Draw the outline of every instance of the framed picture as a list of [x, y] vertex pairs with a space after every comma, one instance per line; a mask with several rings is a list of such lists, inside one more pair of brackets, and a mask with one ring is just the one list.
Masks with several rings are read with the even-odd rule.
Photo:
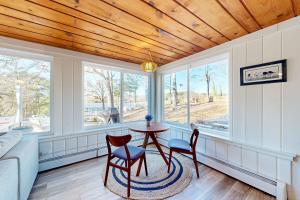
[[240, 69], [240, 82], [241, 86], [246, 85], [263, 84], [279, 82], [285, 82], [288, 80], [287, 79], [286, 59], [267, 63], [265, 63], [251, 66], [247, 66]]

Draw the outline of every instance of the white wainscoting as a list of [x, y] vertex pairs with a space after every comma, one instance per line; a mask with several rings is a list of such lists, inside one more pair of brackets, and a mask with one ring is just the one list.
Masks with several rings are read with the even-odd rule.
[[[216, 137], [208, 135], [200, 134], [200, 135], [197, 145], [198, 161], [229, 175], [234, 177], [275, 196], [280, 195], [277, 187], [285, 187], [285, 184], [290, 185], [292, 182], [292, 173], [291, 168], [293, 160], [296, 155], [288, 153], [278, 152], [261, 147], [253, 146], [246, 144], [237, 143], [220, 137]], [[175, 126], [171, 126], [170, 131], [159, 134], [159, 142], [162, 144], [167, 146], [168, 140], [172, 138], [183, 139], [189, 141], [191, 134], [191, 130]]]
[[131, 132], [125, 125], [121, 127], [111, 128], [102, 129], [97, 131], [92, 131], [84, 133], [68, 135], [64, 136], [52, 137], [40, 139], [39, 144], [39, 160], [40, 162], [39, 171], [43, 171], [51, 169], [65, 165], [100, 156], [107, 154], [106, 142], [105, 138], [107, 134], [114, 135], [123, 135], [130, 134], [132, 135], [132, 139], [130, 144], [135, 145], [141, 145], [144, 138], [143, 134]]

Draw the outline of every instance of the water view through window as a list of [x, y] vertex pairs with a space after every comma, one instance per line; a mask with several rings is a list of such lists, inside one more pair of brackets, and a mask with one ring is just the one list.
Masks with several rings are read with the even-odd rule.
[[[84, 64], [84, 126], [93, 126], [109, 124], [114, 124], [122, 122], [128, 122], [132, 121], [143, 120], [148, 111], [148, 77], [143, 75], [128, 73], [121, 73], [121, 72], [104, 69], [99, 66]], [[121, 94], [123, 100], [121, 103]], [[120, 112], [121, 107], [124, 109]]]
[[28, 59], [10, 56], [0, 55], [0, 132], [7, 131], [14, 131], [45, 132], [50, 130], [50, 74], [51, 63], [47, 61]]

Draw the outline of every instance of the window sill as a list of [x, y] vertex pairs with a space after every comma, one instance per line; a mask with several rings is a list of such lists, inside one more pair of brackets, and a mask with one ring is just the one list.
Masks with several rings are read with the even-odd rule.
[[53, 134], [41, 135], [39, 138], [42, 140], [46, 140], [52, 138], [50, 139], [56, 138], [75, 137], [73, 136], [83, 135], [81, 136], [97, 133], [102, 131], [104, 132], [108, 130], [117, 130], [127, 128], [132, 124], [134, 124], [144, 122], [144, 120], [140, 120], [140, 121], [127, 122], [123, 123], [106, 125], [100, 126], [86, 127], [81, 130], [82, 131], [75, 132], [71, 134], [65, 134], [57, 135]]
[[[216, 138], [224, 140], [231, 141], [230, 134], [229, 132], [225, 132], [210, 130], [202, 129], [204, 128], [199, 128], [199, 131], [200, 135]], [[181, 129], [187, 131], [192, 131], [188, 125], [182, 125], [168, 122], [164, 122], [172, 127]]]

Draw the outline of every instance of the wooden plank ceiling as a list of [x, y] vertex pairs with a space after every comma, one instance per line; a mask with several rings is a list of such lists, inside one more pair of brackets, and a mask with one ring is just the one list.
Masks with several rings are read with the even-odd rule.
[[54, 46], [135, 63], [141, 63], [149, 58], [148, 50], [150, 51], [155, 62], [162, 65], [181, 58], [209, 48], [290, 18], [300, 15], [300, 0], [0, 0], [0, 35]]

